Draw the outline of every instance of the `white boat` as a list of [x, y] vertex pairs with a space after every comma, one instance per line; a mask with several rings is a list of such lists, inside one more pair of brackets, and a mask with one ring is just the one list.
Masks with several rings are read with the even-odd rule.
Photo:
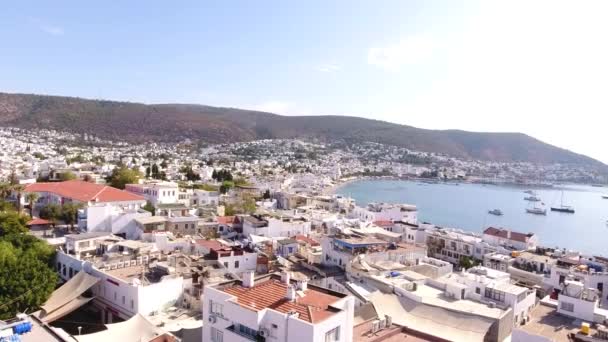
[[525, 200], [533, 202], [537, 202], [541, 201], [541, 199], [535, 195], [530, 195], [532, 196], [524, 197], [524, 201]]
[[604, 199], [608, 199], [608, 195], [602, 195], [603, 200]]
[[542, 208], [533, 207], [535, 208], [530, 208], [526, 209], [526, 212], [531, 214], [540, 215], [546, 215], [547, 212], [546, 209]]

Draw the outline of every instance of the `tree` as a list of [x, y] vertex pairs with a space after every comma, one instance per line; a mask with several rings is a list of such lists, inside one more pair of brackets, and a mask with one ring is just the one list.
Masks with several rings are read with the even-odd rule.
[[116, 188], [124, 189], [126, 184], [138, 183], [139, 180], [142, 176], [140, 172], [135, 169], [131, 169], [125, 166], [121, 166], [114, 169], [108, 180], [109, 180], [110, 185]]
[[39, 197], [38, 193], [32, 192], [30, 192], [26, 194], [26, 199], [29, 205], [30, 209], [30, 216], [33, 217], [34, 206]]
[[154, 179], [159, 179], [159, 169], [157, 164], [156, 163], [152, 165], [151, 170], [151, 177]]
[[145, 176], [146, 178], [150, 178], [151, 174], [151, 167], [149, 166], [147, 166], [145, 172]]
[[50, 203], [40, 209], [39, 216], [44, 219], [51, 221], [52, 225], [55, 226], [57, 222], [61, 217], [62, 215], [62, 211], [61, 207], [57, 204], [53, 203]]
[[270, 190], [268, 189], [264, 192], [263, 197], [265, 199], [270, 199], [271, 197]]
[[20, 234], [28, 232], [26, 225], [28, 220], [27, 216], [18, 213], [13, 210], [10, 210], [5, 212], [0, 213], [0, 237], [8, 235]]
[[12, 192], [12, 189], [10, 184], [8, 183], [0, 183], [0, 199], [5, 200], [7, 199]]
[[78, 217], [78, 210], [82, 208], [82, 205], [74, 203], [65, 203], [61, 208], [61, 217], [62, 219], [65, 223], [70, 225], [70, 229], [73, 229], [74, 225], [77, 221]]
[[243, 211], [248, 214], [254, 214], [257, 208], [255, 200], [252, 196], [247, 196], [243, 198], [243, 202], [242, 207], [243, 205]]
[[168, 164], [166, 159], [165, 159], [161, 162], [160, 167], [164, 169], [167, 168]]
[[74, 173], [70, 171], [65, 171], [67, 172], [62, 172], [60, 175], [60, 180], [63, 181], [73, 180], [77, 178], [77, 177]]
[[[52, 247], [35, 237], [22, 233], [27, 230], [26, 223], [27, 217], [14, 211], [7, 211], [0, 214], [0, 225], [2, 232], [0, 236], [0, 304], [0, 319], [8, 319], [14, 317], [18, 312], [34, 311], [47, 300], [57, 284], [57, 276], [51, 265], [54, 258], [54, 251]], [[9, 226], [12, 229], [4, 229]]]
[[150, 212], [153, 215], [155, 215], [155, 208], [150, 201], [147, 201], [145, 205], [141, 208], [143, 209]]
[[221, 186], [220, 186], [219, 190], [221, 194], [226, 194], [230, 189], [234, 187], [234, 183], [231, 181], [223, 181]]

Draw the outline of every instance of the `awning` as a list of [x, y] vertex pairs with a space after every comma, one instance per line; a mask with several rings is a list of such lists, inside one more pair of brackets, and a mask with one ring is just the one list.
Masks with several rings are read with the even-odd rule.
[[82, 271], [81, 271], [52, 293], [50, 297], [42, 307], [39, 316], [40, 319], [45, 322], [51, 322], [68, 314], [89, 301], [88, 298], [81, 297], [81, 295], [101, 280]]
[[111, 341], [132, 342], [149, 341], [166, 333], [164, 330], [155, 326], [140, 314], [137, 314], [126, 321], [112, 324], [106, 324], [107, 329], [99, 332], [85, 335], [74, 336], [78, 342], [104, 342]]

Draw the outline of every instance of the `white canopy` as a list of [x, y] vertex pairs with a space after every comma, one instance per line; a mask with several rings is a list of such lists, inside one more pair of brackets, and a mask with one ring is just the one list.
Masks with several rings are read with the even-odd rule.
[[111, 324], [106, 324], [107, 330], [91, 334], [75, 336], [78, 342], [105, 342], [109, 341], [136, 342], [149, 341], [167, 332], [155, 326], [140, 314], [137, 314], [128, 320], [123, 322]]
[[68, 314], [90, 301], [90, 298], [81, 297], [81, 295], [101, 280], [82, 271], [81, 271], [52, 293], [50, 297], [41, 308], [42, 309], [39, 314], [40, 319], [45, 322], [51, 322]]

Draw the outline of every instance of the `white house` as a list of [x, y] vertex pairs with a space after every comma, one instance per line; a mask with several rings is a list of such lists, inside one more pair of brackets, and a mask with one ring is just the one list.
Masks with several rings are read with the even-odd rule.
[[482, 239], [492, 245], [503, 246], [519, 250], [528, 250], [535, 249], [538, 244], [538, 236], [532, 233], [528, 233], [526, 234], [505, 229], [499, 228], [489, 227], [484, 230]]
[[253, 272], [247, 272], [241, 281], [233, 281], [205, 288], [205, 299], [203, 303], [203, 317], [204, 323], [202, 341], [222, 342], [255, 340], [284, 342], [295, 341], [330, 342], [345, 342], [353, 340], [354, 301], [352, 297], [323, 288], [311, 285], [306, 281], [293, 282], [287, 272], [281, 276], [273, 274], [254, 279]]
[[149, 216], [149, 214], [140, 209], [146, 202], [145, 198], [135, 194], [108, 186], [75, 180], [61, 182], [45, 183], [36, 183], [27, 185], [23, 193], [36, 193], [40, 196], [34, 207], [42, 207], [51, 203], [62, 205], [68, 203], [75, 203], [83, 206], [78, 215], [78, 226], [80, 230], [90, 232], [99, 231], [117, 233], [134, 234], [135, 224], [133, 220], [138, 217]]
[[399, 221], [413, 223], [417, 223], [417, 208], [415, 205], [401, 204], [371, 203], [364, 207], [360, 207], [356, 206], [352, 211], [351, 216], [366, 222], [383, 221]]
[[585, 288], [582, 282], [570, 280], [566, 280], [558, 297], [558, 303], [557, 312], [561, 314], [583, 320], [589, 323], [598, 323], [603, 324], [608, 317], [608, 310], [602, 309], [599, 306], [599, 292], [593, 288]]
[[192, 205], [196, 207], [200, 206], [213, 205], [219, 205], [219, 196], [220, 198], [219, 192], [215, 191], [197, 190], [193, 190], [190, 201]]
[[255, 216], [243, 216], [243, 232], [246, 236], [253, 235], [268, 237], [291, 237], [297, 235], [308, 235], [311, 231], [311, 223], [310, 221], [300, 217], [284, 217], [280, 218]]
[[179, 191], [178, 184], [173, 182], [153, 181], [142, 184], [126, 184], [125, 190], [132, 193], [143, 197], [154, 206], [161, 204], [171, 204], [178, 203], [179, 197]]
[[153, 245], [131, 240], [118, 240], [110, 235], [96, 235], [80, 234], [66, 237], [66, 245], [70, 246], [66, 252], [58, 251], [56, 257], [56, 266], [60, 277], [64, 280], [69, 280], [81, 270], [101, 280], [92, 289], [94, 296], [93, 304], [101, 310], [103, 322], [110, 323], [116, 318], [125, 320], [137, 314], [148, 315], [172, 305], [182, 296], [184, 281], [183, 277], [172, 274], [161, 276], [153, 269], [148, 269], [144, 266], [149, 264], [152, 259], [161, 257], [160, 252], [154, 249]]
[[520, 286], [512, 284], [509, 273], [503, 272], [485, 267], [477, 266], [466, 271], [451, 273], [438, 280], [447, 284], [453, 282], [466, 285], [465, 297], [476, 301], [483, 302], [494, 303], [498, 306], [510, 307], [513, 311], [513, 324], [518, 325], [524, 323], [536, 303], [536, 291]]

